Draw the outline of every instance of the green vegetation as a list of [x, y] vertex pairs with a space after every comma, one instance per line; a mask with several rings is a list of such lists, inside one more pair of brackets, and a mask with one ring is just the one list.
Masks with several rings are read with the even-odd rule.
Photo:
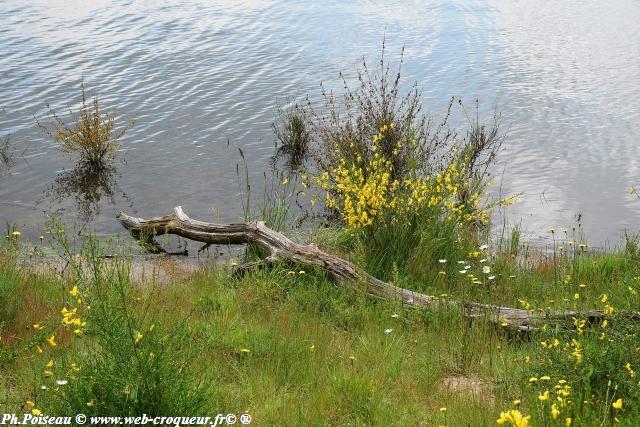
[[282, 158], [286, 158], [290, 169], [294, 170], [304, 163], [311, 145], [311, 134], [308, 128], [308, 121], [304, 109], [294, 100], [289, 101], [290, 107], [278, 107], [276, 119], [272, 124], [272, 127], [275, 139], [276, 153], [274, 156], [274, 163]]
[[129, 127], [130, 123], [114, 134], [113, 131], [115, 119], [112, 115], [101, 111], [97, 95], [94, 95], [91, 105], [87, 105], [84, 83], [81, 83], [81, 106], [79, 114], [73, 125], [69, 126], [49, 107], [49, 114], [52, 120], [51, 129], [47, 126], [38, 121], [37, 124], [44, 133], [58, 143], [61, 151], [79, 155], [81, 162], [95, 168], [101, 168], [107, 166], [115, 157], [120, 144], [119, 142]]
[[10, 168], [14, 165], [14, 162], [10, 147], [10, 137], [8, 136], [0, 141], [0, 175], [4, 174]]
[[[640, 418], [637, 406], [640, 396], [636, 373], [640, 359], [637, 321], [619, 313], [639, 307], [640, 267], [622, 251], [599, 254], [585, 248], [567, 252], [571, 232], [558, 231], [557, 251], [514, 258], [507, 249], [497, 253], [478, 248], [465, 258], [468, 270], [454, 258], [441, 263], [436, 254], [442, 246], [431, 248], [436, 258], [426, 257], [423, 262], [447, 274], [435, 274], [431, 283], [418, 284], [398, 275], [401, 284], [439, 295], [537, 309], [604, 309], [608, 314], [606, 322], [593, 322], [579, 316], [567, 322], [548, 322], [540, 332], [516, 333], [479, 319], [469, 323], [458, 309], [417, 310], [386, 302], [368, 299], [362, 289], [338, 287], [321, 272], [298, 265], [282, 265], [251, 271], [239, 278], [231, 273], [231, 261], [197, 272], [189, 278], [175, 276], [163, 284], [130, 281], [131, 260], [126, 256], [105, 260], [100, 246], [90, 237], [77, 253], [69, 247], [63, 231], [52, 229], [42, 244], [31, 247], [14, 231], [7, 239], [0, 258], [2, 337], [0, 352], [0, 394], [5, 411], [65, 414], [78, 412], [102, 415], [248, 413], [260, 424], [359, 424], [494, 425], [502, 411], [518, 410], [531, 418], [530, 425], [565, 425], [570, 417], [574, 425], [612, 424], [617, 419], [624, 425], [635, 425]], [[27, 267], [22, 257], [44, 253], [50, 241], [69, 266], [63, 274]], [[329, 228], [317, 232], [313, 238], [325, 249], [356, 260], [362, 248], [345, 248], [343, 231]], [[481, 270], [488, 265], [494, 278], [490, 280]], [[469, 274], [482, 277], [483, 284], [474, 284]]]

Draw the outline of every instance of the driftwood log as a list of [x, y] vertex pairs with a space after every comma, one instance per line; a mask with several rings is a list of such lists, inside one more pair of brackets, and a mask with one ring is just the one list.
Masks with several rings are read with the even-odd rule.
[[[466, 318], [484, 318], [503, 327], [524, 331], [537, 330], [540, 324], [547, 321], [568, 319], [578, 317], [593, 321], [604, 317], [604, 313], [598, 310], [584, 311], [568, 311], [545, 312], [521, 309], [471, 302], [461, 302], [424, 294], [401, 288], [375, 278], [349, 261], [322, 251], [314, 244], [305, 245], [296, 243], [284, 235], [269, 228], [261, 221], [233, 224], [217, 224], [193, 220], [178, 206], [171, 215], [147, 219], [133, 217], [121, 212], [116, 218], [136, 239], [144, 239], [155, 248], [160, 248], [152, 236], [171, 234], [207, 244], [226, 245], [239, 245], [254, 244], [269, 252], [268, 262], [293, 261], [303, 264], [322, 267], [338, 283], [347, 285], [362, 284], [370, 296], [398, 302], [404, 305], [417, 308], [433, 308], [439, 306], [451, 306], [463, 308]], [[631, 317], [640, 317], [640, 312], [626, 313]]]

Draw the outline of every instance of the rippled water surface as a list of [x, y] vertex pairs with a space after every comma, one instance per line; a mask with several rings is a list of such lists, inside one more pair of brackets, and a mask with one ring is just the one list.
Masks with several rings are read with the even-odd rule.
[[[164, 214], [179, 203], [194, 217], [236, 221], [242, 212], [236, 169], [239, 147], [245, 151], [252, 179], [257, 183], [273, 152], [272, 122], [277, 106], [287, 96], [320, 93], [319, 83], [337, 84], [339, 70], [352, 77], [363, 55], [375, 61], [385, 32], [389, 53], [397, 57], [401, 46], [406, 46], [404, 78], [419, 82], [425, 103], [437, 118], [443, 114], [450, 96], [459, 96], [469, 103], [478, 97], [485, 112], [497, 107], [509, 127], [507, 144], [497, 169], [504, 193], [524, 192], [524, 201], [511, 209], [510, 219], [535, 236], [551, 226], [570, 226], [576, 213], [581, 215], [591, 241], [615, 240], [624, 229], [638, 229], [640, 204], [626, 193], [631, 184], [640, 184], [640, 0], [583, 1], [275, 1], [218, 1], [195, 3], [172, 1], [4, 1], [0, 2], [0, 138], [10, 134], [17, 160], [9, 175], [0, 177], [0, 220], [16, 222], [20, 226], [36, 226], [44, 222], [43, 212], [60, 211], [66, 220], [83, 222], [87, 217], [101, 234], [120, 231], [113, 217], [120, 208], [145, 216]], [[80, 80], [91, 90], [97, 90], [106, 109], [117, 112], [119, 123], [136, 122], [126, 135], [117, 170], [106, 187], [89, 194], [73, 191], [83, 184], [70, 158], [60, 153], [35, 125], [35, 117], [43, 118], [48, 103], [59, 112], [78, 107]]]

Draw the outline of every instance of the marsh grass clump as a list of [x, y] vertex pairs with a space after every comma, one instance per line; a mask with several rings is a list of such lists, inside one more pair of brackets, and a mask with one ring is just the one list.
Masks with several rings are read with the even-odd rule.
[[81, 162], [96, 168], [106, 167], [115, 157], [120, 144], [119, 142], [131, 125], [131, 122], [115, 133], [114, 128], [115, 117], [102, 111], [96, 94], [88, 104], [86, 96], [84, 83], [81, 83], [81, 105], [78, 117], [73, 125], [68, 125], [49, 107], [49, 114], [52, 120], [51, 129], [37, 120], [37, 124], [44, 133], [55, 141], [63, 152], [79, 155]]
[[14, 160], [10, 148], [10, 137], [8, 136], [0, 141], [0, 174], [5, 172], [14, 165]]
[[306, 112], [294, 99], [287, 103], [291, 107], [278, 107], [276, 119], [272, 124], [276, 147], [276, 153], [273, 159], [274, 163], [283, 158], [287, 160], [289, 169], [294, 170], [303, 164], [307, 156], [310, 147], [311, 139], [311, 133], [309, 129], [309, 118]]

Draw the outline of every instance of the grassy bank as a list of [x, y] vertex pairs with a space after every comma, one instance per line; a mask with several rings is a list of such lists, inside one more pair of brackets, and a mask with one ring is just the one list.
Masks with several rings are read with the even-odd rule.
[[[497, 418], [507, 420], [515, 409], [532, 418], [513, 425], [605, 425], [619, 421], [623, 425], [638, 425], [640, 389], [635, 372], [640, 363], [636, 322], [616, 315], [622, 309], [638, 309], [639, 265], [627, 250], [593, 255], [588, 249], [577, 252], [576, 258], [551, 254], [526, 257], [480, 249], [481, 256], [464, 259], [473, 266], [490, 265], [495, 277], [489, 286], [474, 286], [455, 260], [425, 259], [425, 263], [443, 270], [431, 283], [403, 283], [407, 286], [457, 298], [535, 308], [610, 308], [606, 326], [578, 318], [568, 324], [548, 324], [540, 332], [514, 333], [481, 321], [468, 322], [458, 310], [417, 310], [368, 299], [362, 290], [336, 286], [320, 272], [293, 265], [282, 265], [236, 277], [231, 274], [231, 262], [216, 265], [188, 277], [176, 277], [169, 283], [132, 283], [129, 278], [130, 260], [125, 257], [108, 261], [100, 257], [102, 248], [90, 238], [77, 257], [58, 243], [65, 237], [57, 235], [54, 245], [60, 253], [68, 253], [69, 266], [63, 274], [28, 267], [23, 258], [29, 251], [16, 235], [5, 240], [0, 263], [2, 341], [0, 345], [1, 401], [4, 412], [31, 412], [55, 415], [80, 413], [109, 415], [146, 414], [209, 415], [219, 413], [250, 413], [257, 425], [495, 425]], [[325, 230], [313, 237], [327, 250], [346, 253], [340, 230]]]

